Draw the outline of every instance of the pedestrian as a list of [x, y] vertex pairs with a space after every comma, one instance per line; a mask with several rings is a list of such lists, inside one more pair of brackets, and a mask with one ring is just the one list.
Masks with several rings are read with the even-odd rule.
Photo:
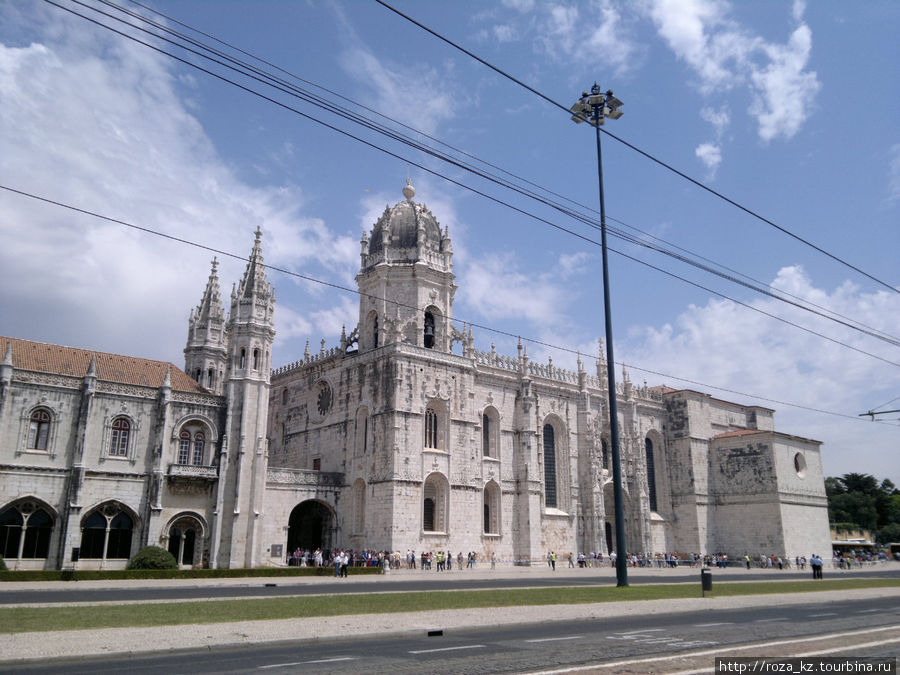
[[551, 558], [551, 562], [552, 570], [555, 571], [557, 558], [555, 551], [551, 551], [550, 558]]
[[813, 554], [809, 560], [810, 566], [812, 570], [813, 579], [823, 579], [822, 571], [823, 563], [822, 559], [816, 554]]
[[568, 567], [570, 568], [574, 568], [575, 566], [573, 558], [573, 554], [571, 551], [568, 555]]
[[491, 556], [491, 568], [492, 570], [496, 568], [496, 553], [492, 551]]

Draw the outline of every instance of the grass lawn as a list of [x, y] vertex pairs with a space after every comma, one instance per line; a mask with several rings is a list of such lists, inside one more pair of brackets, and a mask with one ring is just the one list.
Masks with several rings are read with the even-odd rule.
[[[684, 584], [648, 584], [621, 588], [608, 586], [468, 591], [440, 591], [327, 595], [315, 596], [130, 604], [108, 604], [93, 606], [70, 606], [7, 608], [0, 610], [0, 633], [70, 630], [132, 626], [137, 627], [301, 618], [324, 616], [520, 606], [530, 606], [666, 599], [697, 598], [701, 595], [699, 586]], [[716, 597], [872, 588], [900, 586], [900, 580], [882, 579], [848, 579], [844, 580], [716, 583], [707, 597]]]

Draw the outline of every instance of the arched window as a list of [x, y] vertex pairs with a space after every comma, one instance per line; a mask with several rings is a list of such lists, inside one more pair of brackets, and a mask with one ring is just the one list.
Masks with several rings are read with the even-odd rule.
[[214, 384], [214, 369], [209, 367], [207, 374], [207, 388], [213, 388]]
[[177, 463], [181, 465], [185, 465], [189, 463], [191, 440], [191, 434], [186, 430], [181, 432], [179, 439], [179, 446]]
[[200, 368], [196, 368], [194, 379], [199, 383], [202, 383], [201, 376], [201, 372], [202, 372]]
[[447, 521], [449, 485], [446, 478], [442, 474], [434, 473], [429, 475], [425, 482], [423, 492], [423, 531], [428, 532], [438, 532], [443, 533], [447, 532]]
[[484, 487], [483, 498], [483, 532], [486, 534], [500, 534], [500, 489], [496, 482], [491, 481]]
[[366, 483], [361, 477], [354, 482], [353, 491], [353, 513], [352, 530], [351, 534], [362, 535], [365, 531], [365, 512], [366, 490]]
[[366, 453], [368, 449], [368, 429], [369, 417], [367, 408], [361, 406], [357, 412], [356, 420], [354, 449], [356, 455], [361, 455]]
[[130, 422], [125, 418], [119, 417], [114, 420], [111, 426], [111, 433], [109, 455], [113, 457], [127, 457], [128, 453], [128, 445], [131, 427]]
[[246, 349], [241, 347], [239, 358], [239, 368], [244, 369], [246, 365]]
[[434, 315], [430, 312], [425, 312], [424, 329], [424, 346], [429, 349], [433, 348], [435, 341], [435, 322]]
[[378, 318], [376, 314], [373, 318], [372, 327], [372, 339], [373, 349], [378, 348], [379, 344], [379, 329]]
[[50, 413], [45, 409], [38, 409], [33, 412], [30, 418], [29, 432], [28, 436], [27, 445], [27, 449], [43, 450], [47, 450], [49, 437], [50, 426], [52, 419]]
[[107, 504], [86, 517], [82, 524], [81, 557], [88, 559], [128, 559], [130, 555], [134, 523], [131, 517], [115, 504]]
[[654, 454], [653, 444], [650, 438], [645, 438], [645, 447], [646, 465], [648, 485], [648, 491], [651, 511], [658, 511], [656, 484]]
[[260, 354], [259, 349], [254, 349], [253, 352], [253, 370], [259, 370], [259, 358]]
[[193, 443], [193, 451], [192, 464], [196, 466], [201, 466], [203, 463], [205, 444], [205, 434], [201, 431], [199, 431], [194, 434]]
[[549, 424], [545, 424], [543, 428], [544, 475], [545, 506], [548, 508], [557, 508], [558, 504], [557, 495], [557, 481], [556, 458], [555, 433], [553, 426]]
[[288, 403], [289, 397], [288, 389], [284, 388], [282, 392], [282, 405], [286, 405]]
[[36, 559], [48, 557], [53, 520], [50, 515], [42, 508], [31, 502], [22, 502], [3, 511], [0, 515], [0, 555], [8, 559]]
[[425, 448], [438, 449], [438, 416], [436, 411], [430, 408], [428, 408], [425, 413]]
[[601, 439], [601, 447], [602, 469], [610, 470], [609, 456], [609, 452], [608, 445], [606, 439]]
[[495, 408], [489, 406], [483, 411], [482, 418], [482, 446], [483, 456], [488, 457], [499, 458], [499, 415]]

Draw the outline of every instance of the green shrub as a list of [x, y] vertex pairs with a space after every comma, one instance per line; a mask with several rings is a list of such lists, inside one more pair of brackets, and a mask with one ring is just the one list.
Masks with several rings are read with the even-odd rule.
[[0, 571], [7, 571], [8, 569], [2, 556], [0, 556]]
[[158, 546], [147, 546], [141, 550], [128, 561], [127, 570], [177, 570], [178, 566], [177, 562], [173, 555], [168, 551]]

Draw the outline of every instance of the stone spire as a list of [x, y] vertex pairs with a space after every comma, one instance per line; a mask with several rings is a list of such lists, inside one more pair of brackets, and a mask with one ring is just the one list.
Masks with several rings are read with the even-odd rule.
[[242, 280], [238, 290], [238, 296], [245, 299], [249, 298], [256, 294], [262, 298], [268, 299], [271, 295], [271, 289], [267, 282], [261, 249], [261, 230], [258, 226], [255, 235], [255, 242]]

